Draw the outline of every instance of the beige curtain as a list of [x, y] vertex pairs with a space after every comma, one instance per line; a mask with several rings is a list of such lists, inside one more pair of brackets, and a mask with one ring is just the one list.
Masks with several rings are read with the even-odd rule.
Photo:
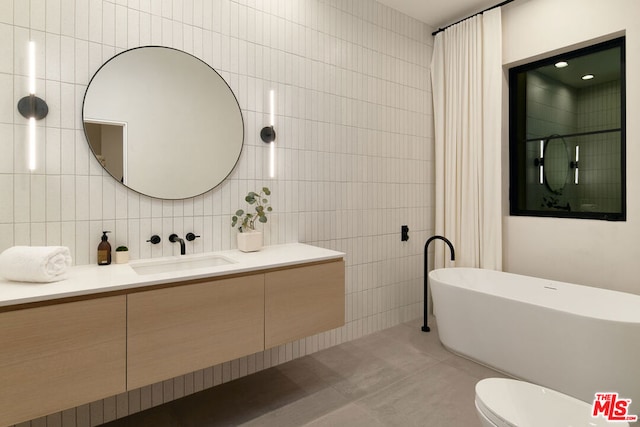
[[[434, 105], [435, 139], [436, 199], [435, 232], [448, 238], [454, 244], [456, 253], [456, 266], [477, 267], [502, 270], [501, 168], [502, 35], [500, 8], [496, 8], [457, 24], [436, 35], [431, 70]], [[435, 246], [435, 268], [449, 265], [448, 248], [438, 241]]]

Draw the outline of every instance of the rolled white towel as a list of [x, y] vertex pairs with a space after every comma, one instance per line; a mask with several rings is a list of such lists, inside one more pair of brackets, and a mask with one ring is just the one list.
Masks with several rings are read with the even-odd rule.
[[12, 281], [33, 282], [50, 282], [62, 280], [66, 278], [67, 269], [71, 265], [72, 261], [69, 248], [61, 246], [15, 246], [5, 250], [0, 255], [0, 275]]

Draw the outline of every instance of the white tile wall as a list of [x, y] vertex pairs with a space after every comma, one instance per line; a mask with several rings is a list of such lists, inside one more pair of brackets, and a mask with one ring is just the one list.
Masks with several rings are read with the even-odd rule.
[[[272, 188], [274, 214], [265, 228], [267, 244], [299, 241], [347, 252], [347, 324], [342, 328], [20, 425], [25, 426], [88, 426], [103, 423], [419, 316], [422, 309], [422, 248], [433, 227], [433, 147], [429, 67], [433, 29], [372, 0], [0, 0], [0, 250], [18, 244], [70, 246], [76, 265], [94, 263], [102, 229], [112, 230], [111, 245], [128, 244], [133, 259], [172, 255], [176, 249], [168, 242], [168, 234], [193, 231], [202, 236], [188, 253], [235, 248], [235, 232], [230, 226], [230, 218], [247, 191], [267, 185]], [[91, 76], [106, 59], [123, 50], [149, 43], [174, 47], [198, 56], [219, 71], [236, 93], [245, 119], [246, 144], [238, 167], [222, 185], [199, 197], [178, 201], [155, 200], [124, 188], [103, 171], [88, 149], [81, 124], [82, 98]], [[26, 94], [26, 43], [31, 37], [38, 45], [38, 93], [49, 103], [49, 117], [38, 123], [38, 168], [29, 174], [25, 154], [26, 122], [16, 110], [17, 100]], [[259, 139], [259, 129], [265, 125], [269, 89], [277, 91], [277, 178], [268, 179], [267, 149]], [[410, 226], [410, 242], [400, 243], [400, 225]], [[145, 242], [153, 233], [163, 236], [163, 243], [154, 248]]]

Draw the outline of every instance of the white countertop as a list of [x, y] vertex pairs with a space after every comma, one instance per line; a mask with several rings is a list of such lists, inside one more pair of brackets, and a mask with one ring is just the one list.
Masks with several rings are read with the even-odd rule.
[[[314, 262], [344, 258], [344, 253], [299, 243], [268, 246], [257, 252], [245, 253], [235, 250], [132, 261], [128, 264], [113, 264], [106, 266], [91, 265], [75, 266], [70, 268], [67, 279], [61, 281], [48, 283], [28, 283], [8, 281], [0, 277], [0, 307], [99, 293], [130, 289], [160, 284], [228, 275]], [[201, 258], [209, 255], [217, 255], [233, 262], [229, 264], [153, 274], [137, 274], [131, 266], [164, 260], [170, 261]]]

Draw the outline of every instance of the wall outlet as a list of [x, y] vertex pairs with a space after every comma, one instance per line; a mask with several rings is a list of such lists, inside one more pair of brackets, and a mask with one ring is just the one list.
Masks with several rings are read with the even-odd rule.
[[409, 239], [409, 234], [408, 236], [409, 228], [407, 225], [402, 225], [401, 228], [401, 241], [408, 241]]

